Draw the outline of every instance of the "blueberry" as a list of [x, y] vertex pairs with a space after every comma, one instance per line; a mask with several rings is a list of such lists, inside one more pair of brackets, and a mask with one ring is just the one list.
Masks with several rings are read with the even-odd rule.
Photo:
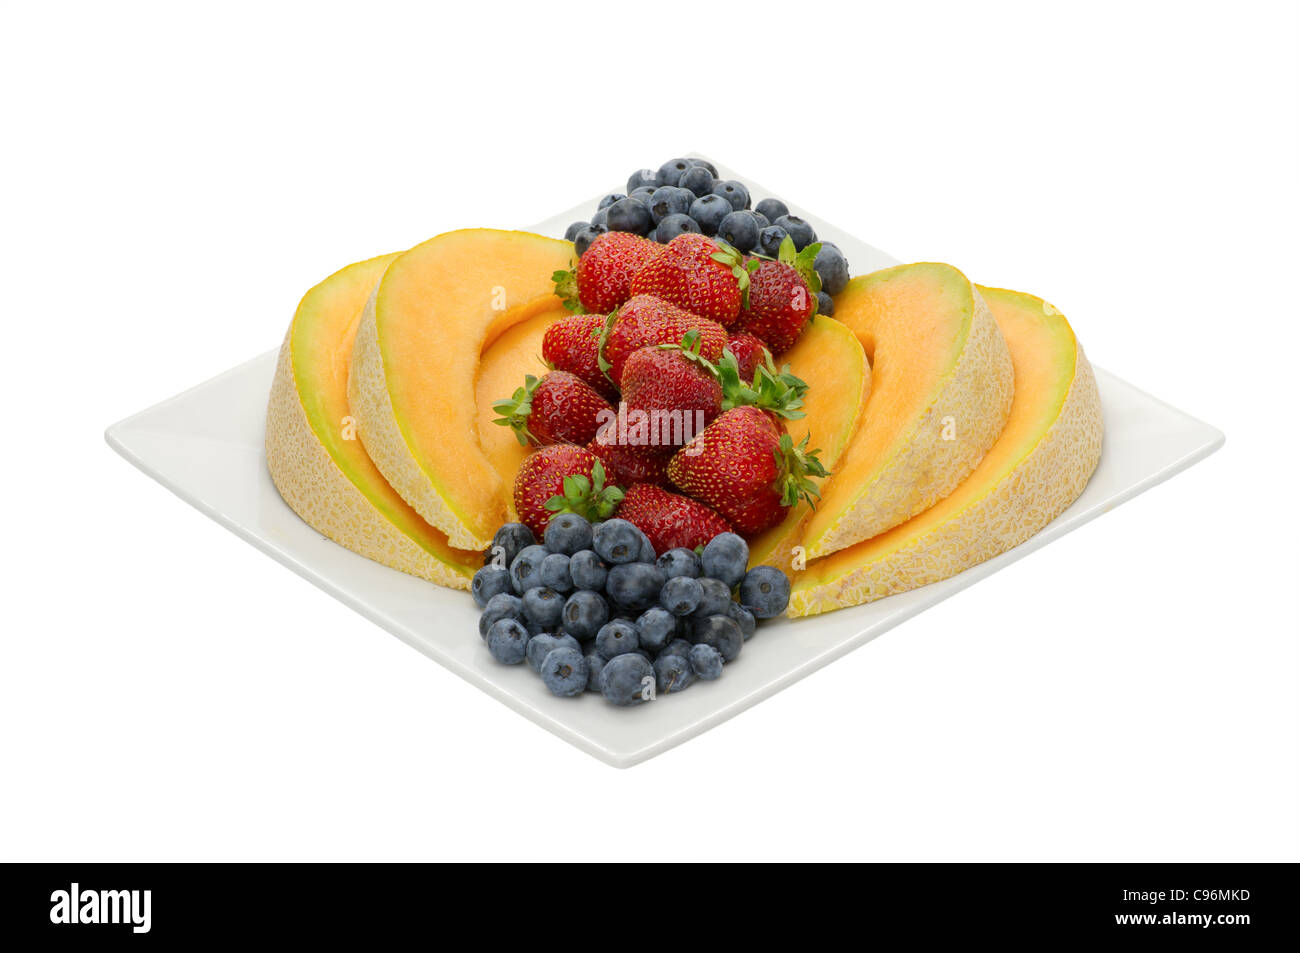
[[773, 224], [760, 230], [758, 246], [758, 250], [764, 255], [771, 258], [777, 257], [781, 243], [788, 234], [785, 228], [778, 224]]
[[485, 607], [491, 598], [500, 593], [513, 593], [512, 579], [507, 569], [490, 565], [484, 567], [476, 572], [471, 583], [471, 593], [477, 605], [481, 608]]
[[525, 619], [541, 627], [543, 631], [554, 632], [559, 626], [565, 601], [564, 597], [552, 588], [538, 586], [527, 590], [522, 597], [522, 606]]
[[642, 203], [649, 210], [654, 192], [658, 189], [652, 185], [643, 188], [639, 188], [630, 193], [628, 197]]
[[560, 513], [551, 519], [544, 530], [543, 542], [548, 552], [570, 556], [581, 550], [590, 549], [592, 537], [592, 526], [584, 517], [574, 513]]
[[687, 158], [689, 164], [694, 167], [701, 167], [707, 169], [715, 178], [719, 175], [716, 167], [710, 162], [706, 160], [698, 158]]
[[648, 209], [639, 201], [628, 198], [622, 198], [608, 208], [607, 224], [611, 231], [628, 232], [644, 236], [651, 228], [651, 217]]
[[816, 241], [816, 233], [810, 224], [801, 218], [788, 214], [773, 220], [773, 225], [783, 227], [791, 238], [797, 251]]
[[510, 593], [499, 593], [490, 599], [479, 619], [479, 629], [481, 637], [486, 638], [489, 628], [497, 621], [504, 618], [511, 618], [521, 622], [524, 618], [521, 598]]
[[693, 550], [682, 548], [674, 548], [667, 551], [658, 557], [656, 563], [668, 579], [680, 576], [698, 578], [701, 574], [700, 559]]
[[549, 633], [542, 633], [531, 638], [526, 650], [526, 657], [529, 667], [536, 672], [540, 672], [542, 663], [550, 652], [563, 648], [573, 650], [581, 654], [580, 644], [570, 635], [557, 635]]
[[592, 217], [592, 225], [608, 227], [608, 222], [609, 208], [603, 208], [596, 211]]
[[673, 186], [662, 186], [653, 193], [649, 207], [653, 222], [657, 225], [665, 218], [670, 215], [686, 215], [695, 197], [693, 193], [688, 190]]
[[737, 180], [726, 180], [715, 183], [711, 194], [717, 195], [726, 200], [733, 210], [749, 209], [750, 197], [747, 187]]
[[751, 612], [733, 600], [727, 607], [726, 615], [739, 625], [742, 633], [743, 639], [748, 642], [756, 630], [756, 620]]
[[661, 590], [659, 597], [661, 605], [675, 616], [684, 617], [694, 612], [703, 597], [703, 587], [698, 579], [683, 576], [679, 576], [666, 581]]
[[756, 203], [755, 210], [766, 217], [770, 221], [774, 221], [779, 218], [789, 214], [789, 209], [783, 202], [775, 198], [766, 198]]
[[725, 614], [728, 605], [731, 601], [731, 589], [723, 582], [717, 579], [709, 577], [700, 578], [703, 594], [698, 607], [692, 617], [698, 619], [714, 615]]
[[741, 251], [748, 251], [754, 248], [759, 239], [759, 224], [753, 213], [747, 210], [729, 212], [720, 222], [716, 236]]
[[652, 564], [656, 562], [657, 555], [653, 545], [646, 534], [638, 528], [638, 533], [640, 533], [641, 541], [640, 547], [637, 558], [639, 562]]
[[566, 230], [563, 238], [567, 241], [573, 242], [581, 231], [590, 224], [585, 221], [579, 221], [571, 224]]
[[661, 655], [654, 663], [654, 669], [658, 693], [667, 694], [683, 690], [695, 680], [695, 675], [689, 661], [683, 657], [672, 655]]
[[605, 562], [613, 564], [630, 563], [638, 558], [640, 551], [640, 531], [635, 525], [626, 520], [614, 518], [599, 523], [594, 527], [592, 548]]
[[566, 594], [572, 591], [574, 587], [571, 575], [570, 564], [570, 557], [560, 553], [552, 553], [543, 560], [538, 573], [538, 581], [541, 586], [549, 587], [559, 593]]
[[626, 189], [629, 196], [638, 189], [648, 187], [654, 189], [657, 185], [655, 171], [650, 169], [640, 169], [633, 173], [627, 181]]
[[605, 662], [604, 658], [594, 653], [590, 653], [585, 656], [588, 677], [587, 678], [586, 689], [589, 691], [600, 691], [600, 681]]
[[834, 304], [832, 299], [825, 291], [819, 291], [817, 294], [818, 307], [816, 313], [827, 316], [832, 316], [834, 312]]
[[691, 218], [697, 222], [703, 234], [710, 235], [716, 234], [718, 227], [725, 216], [733, 210], [729, 202], [725, 199], [715, 194], [711, 194], [696, 199], [692, 204], [689, 213]]
[[762, 229], [767, 227], [771, 224], [769, 219], [759, 212], [753, 211], [752, 213], [757, 222], [760, 233]]
[[711, 194], [715, 182], [715, 176], [708, 169], [702, 166], [693, 166], [682, 174], [677, 184], [680, 188], [689, 190], [696, 197]]
[[588, 677], [588, 662], [581, 652], [570, 648], [557, 648], [548, 653], [542, 663], [540, 673], [543, 681], [551, 692], [557, 696], [570, 697], [581, 694], [586, 688]]
[[671, 641], [660, 650], [659, 655], [676, 655], [684, 658], [688, 657], [693, 647], [692, 643], [686, 639], [676, 638]]
[[677, 631], [677, 619], [666, 609], [659, 606], [653, 606], [641, 614], [636, 621], [640, 646], [652, 652], [660, 652]]
[[681, 177], [691, 166], [689, 160], [682, 158], [676, 158], [664, 163], [656, 172], [655, 181], [658, 186], [677, 186]]
[[650, 662], [638, 654], [628, 653], [609, 661], [604, 665], [600, 680], [602, 695], [611, 703], [622, 706], [637, 705], [655, 696], [649, 690], [655, 686], [654, 669]]
[[701, 643], [693, 646], [690, 651], [689, 661], [694, 672], [702, 680], [715, 680], [721, 676], [723, 667], [723, 658], [716, 648], [707, 644]]
[[528, 644], [532, 641], [523, 624], [516, 619], [502, 618], [493, 623], [487, 633], [486, 639], [489, 651], [493, 658], [500, 663], [511, 665], [519, 664], [524, 660]]
[[594, 241], [602, 234], [606, 233], [609, 229], [603, 224], [591, 224], [580, 230], [573, 240], [575, 252], [580, 258]]
[[729, 662], [733, 660], [739, 655], [744, 642], [743, 634], [738, 623], [725, 615], [712, 615], [695, 622], [693, 626], [693, 635], [695, 643], [708, 645], [718, 650], [724, 661]]
[[542, 562], [548, 554], [545, 548], [540, 545], [533, 544], [526, 547], [519, 552], [510, 563], [510, 573], [516, 593], [521, 594], [539, 584], [538, 575]]
[[823, 291], [832, 296], [840, 293], [848, 282], [849, 274], [847, 261], [838, 247], [824, 241], [814, 260], [814, 268], [821, 279]]
[[613, 620], [601, 627], [595, 639], [596, 653], [608, 660], [625, 653], [634, 652], [640, 648], [638, 628], [633, 623], [620, 620]]
[[599, 592], [603, 591], [608, 571], [608, 567], [595, 552], [589, 549], [584, 549], [570, 557], [569, 566], [570, 574], [574, 584], [578, 589], [591, 590]]
[[672, 214], [663, 218], [659, 223], [654, 233], [655, 240], [662, 244], [666, 244], [678, 235], [686, 233], [700, 233], [700, 226], [688, 214]]
[[606, 584], [606, 594], [621, 607], [638, 612], [650, 607], [657, 602], [659, 592], [665, 582], [665, 578], [661, 570], [651, 563], [636, 562], [616, 565], [610, 569]]
[[758, 619], [766, 619], [774, 617], [784, 612], [788, 605], [791, 587], [789, 578], [780, 570], [770, 566], [756, 566], [746, 574], [740, 585], [739, 594], [740, 604], [746, 608]]
[[570, 596], [565, 603], [562, 616], [561, 627], [562, 631], [584, 642], [593, 639], [601, 627], [609, 620], [609, 608], [601, 593], [585, 590], [579, 590]]
[[736, 534], [728, 532], [713, 537], [705, 546], [700, 559], [704, 574], [720, 581], [730, 588], [738, 584], [745, 574], [749, 558], [749, 549], [745, 540]]
[[535, 544], [537, 540], [529, 527], [521, 523], [505, 523], [496, 531], [491, 545], [486, 553], [485, 564], [495, 564], [508, 569], [518, 554], [525, 548]]
[[617, 201], [628, 196], [622, 193], [609, 193], [599, 200], [597, 210], [605, 209], [612, 205]]

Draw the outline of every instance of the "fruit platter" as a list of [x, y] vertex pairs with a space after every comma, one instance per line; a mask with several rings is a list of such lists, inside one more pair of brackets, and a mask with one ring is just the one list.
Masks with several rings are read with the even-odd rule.
[[[590, 202], [530, 230], [447, 230], [408, 250], [366, 259], [330, 274], [302, 297], [278, 352], [110, 428], [109, 441], [125, 456], [235, 531], [401, 637], [571, 742], [615, 765], [634, 764], [714, 725], [933, 603], [1214, 451], [1223, 435], [1093, 368], [1068, 317], [1038, 294], [977, 284], [951, 263], [900, 263], [705, 158], [691, 155], [637, 171]], [[230, 458], [231, 438], [210, 440], [219, 425], [257, 442], [257, 461]], [[230, 423], [199, 425], [221, 400], [242, 410]]]

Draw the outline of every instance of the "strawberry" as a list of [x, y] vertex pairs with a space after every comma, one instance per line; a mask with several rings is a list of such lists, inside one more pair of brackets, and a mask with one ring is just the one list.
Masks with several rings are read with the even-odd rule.
[[737, 361], [739, 378], [743, 381], [751, 381], [758, 366], [766, 362], [770, 356], [764, 343], [751, 333], [741, 331], [731, 333], [726, 349], [732, 352]]
[[[667, 466], [673, 451], [672, 447], [646, 446], [615, 442], [612, 434], [599, 435], [585, 446], [591, 452], [601, 459], [610, 480], [621, 486], [629, 486], [635, 483], [643, 483], [668, 486]], [[608, 443], [603, 441], [602, 436], [610, 438]]]
[[632, 352], [647, 345], [678, 344], [689, 331], [699, 331], [699, 354], [707, 360], [715, 361], [720, 357], [727, 340], [727, 333], [721, 325], [650, 295], [639, 295], [630, 299], [608, 317], [600, 344], [601, 367], [616, 385], [620, 382], [624, 362]]
[[817, 254], [821, 247], [820, 243], [810, 244], [796, 254], [792, 240], [788, 236], [782, 241], [777, 260], [761, 260], [747, 263], [750, 279], [746, 308], [741, 314], [736, 326], [740, 330], [753, 334], [764, 342], [774, 354], [779, 354], [794, 344], [807, 322], [815, 313], [820, 280], [813, 266]]
[[744, 406], [725, 411], [687, 445], [675, 454], [669, 464], [669, 477], [673, 484], [692, 497], [712, 506], [742, 534], [755, 534], [778, 523], [801, 498], [812, 504], [819, 491], [810, 478], [828, 476], [814, 452], [806, 450], [807, 436], [798, 447], [768, 413], [756, 407]]
[[618, 487], [606, 485], [604, 467], [596, 456], [582, 447], [562, 442], [544, 447], [527, 456], [517, 473], [513, 491], [515, 507], [520, 519], [540, 539], [551, 518], [559, 512], [573, 512], [593, 521], [609, 517], [624, 494]]
[[741, 255], [737, 250], [698, 233], [684, 233], [674, 238], [633, 277], [630, 287], [631, 295], [652, 294], [703, 317], [728, 325], [735, 323], [740, 314], [743, 292], [750, 280]]
[[493, 407], [501, 416], [493, 420], [495, 424], [511, 427], [521, 444], [586, 443], [594, 438], [601, 423], [616, 416], [614, 409], [603, 396], [575, 375], [565, 371], [552, 371], [539, 379], [530, 374], [526, 376], [524, 386], [516, 390], [512, 397], [494, 402]]
[[658, 243], [629, 232], [612, 231], [600, 235], [580, 257], [575, 268], [569, 271], [557, 271], [552, 275], [557, 294], [571, 311], [608, 313], [632, 296], [629, 287], [634, 276], [663, 249]]
[[558, 319], [547, 328], [542, 340], [542, 357], [551, 368], [572, 373], [608, 399], [614, 399], [618, 394], [600, 367], [599, 339], [606, 320], [604, 314], [577, 314]]
[[723, 390], [714, 367], [698, 357], [698, 332], [691, 331], [687, 336], [693, 351], [670, 345], [641, 347], [625, 360], [621, 379], [623, 400], [629, 422], [634, 420], [633, 413], [639, 411], [645, 414], [650, 426], [651, 444], [680, 446], [722, 411]]
[[680, 547], [691, 549], [702, 546], [721, 533], [730, 532], [731, 528], [725, 519], [709, 507], [697, 501], [649, 484], [637, 484], [629, 487], [617, 511], [618, 517], [628, 520], [644, 532], [658, 554]]

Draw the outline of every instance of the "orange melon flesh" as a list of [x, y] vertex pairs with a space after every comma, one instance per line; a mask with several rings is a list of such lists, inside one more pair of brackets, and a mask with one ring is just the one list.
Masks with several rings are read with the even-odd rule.
[[[505, 330], [484, 352], [480, 361], [475, 388], [475, 399], [477, 407], [477, 433], [484, 453], [500, 477], [504, 487], [512, 488], [515, 476], [530, 449], [519, 443], [512, 429], [492, 423], [499, 415], [492, 405], [496, 401], [509, 397], [522, 385], [527, 375], [542, 377], [549, 369], [542, 357], [542, 341], [548, 326], [570, 313], [561, 307], [540, 313]], [[517, 518], [511, 493], [506, 503], [511, 520]]]
[[[802, 409], [805, 416], [785, 422], [787, 431], [797, 446], [807, 435], [810, 448], [820, 449], [819, 459], [832, 476], [853, 434], [871, 387], [871, 369], [861, 344], [846, 326], [832, 318], [817, 317], [803, 332], [794, 346], [781, 355], [780, 361], [795, 375], [810, 384]], [[765, 563], [784, 569], [790, 564], [792, 546], [797, 543], [812, 509], [802, 502], [795, 506], [781, 523], [750, 540], [750, 565]]]
[[1010, 356], [989, 310], [964, 275], [951, 266], [935, 262], [893, 267], [853, 279], [835, 300], [835, 317], [854, 332], [872, 363], [872, 388], [858, 428], [833, 477], [827, 481], [816, 513], [809, 519], [804, 541], [809, 557], [820, 557], [890, 529], [943, 498], [971, 472], [1000, 433], [1010, 407], [1014, 380]]
[[373, 287], [397, 255], [387, 255], [347, 266], [307, 292], [295, 314], [282, 349], [268, 409], [266, 445], [270, 475], [285, 500], [310, 525], [329, 538], [369, 558], [441, 584], [464, 588], [482, 561], [481, 553], [453, 549], [445, 535], [424, 521], [386, 482], [353, 432], [347, 387], [353, 344], [362, 308]]
[[552, 272], [570, 266], [573, 244], [525, 232], [470, 229], [442, 234], [410, 250], [392, 263], [367, 303], [357, 335], [349, 383], [349, 398], [363, 442], [373, 461], [399, 494], [427, 521], [445, 532], [454, 546], [484, 549], [508, 514], [509, 486], [480, 443], [475, 390], [480, 356], [509, 328], [561, 307], [553, 293]]
[[862, 603], [944, 579], [1022, 543], [1062, 512], [1083, 489], [1099, 461], [1102, 436], [1100, 401], [1092, 370], [1064, 316], [1041, 299], [1015, 292], [980, 288], [1008, 345], [1014, 365], [1015, 395], [1008, 420], [996, 443], [955, 491], [928, 510], [889, 531], [809, 564], [793, 581], [790, 615], [801, 616]]

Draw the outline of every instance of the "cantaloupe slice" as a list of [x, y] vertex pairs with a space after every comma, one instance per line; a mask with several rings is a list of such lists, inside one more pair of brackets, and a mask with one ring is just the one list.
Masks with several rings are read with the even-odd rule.
[[471, 229], [444, 233], [403, 254], [391, 264], [366, 305], [357, 334], [349, 383], [349, 400], [364, 446], [386, 479], [423, 518], [446, 533], [453, 545], [467, 549], [485, 548], [507, 515], [508, 488], [479, 441], [475, 387], [480, 355], [504, 330], [558, 306], [551, 275], [570, 266], [573, 244], [526, 232]]
[[[805, 416], [785, 422], [787, 431], [797, 445], [808, 435], [810, 448], [820, 449], [819, 459], [832, 476], [856, 428], [871, 387], [871, 369], [864, 350], [855, 335], [842, 323], [829, 317], [816, 317], [805, 329], [794, 346], [781, 355], [780, 364], [789, 364], [791, 373], [810, 384], [801, 409]], [[800, 541], [803, 527], [814, 511], [801, 501], [781, 523], [750, 540], [750, 565], [765, 563], [788, 571], [791, 562], [793, 545]]]
[[374, 285], [397, 255], [387, 255], [348, 266], [309, 290], [300, 303], [280, 351], [268, 407], [265, 444], [269, 472], [277, 488], [290, 507], [320, 533], [351, 550], [383, 564], [446, 586], [467, 589], [474, 570], [482, 565], [482, 553], [452, 549], [445, 535], [425, 522], [386, 482], [356, 437], [347, 399], [348, 371], [361, 310]]
[[835, 301], [834, 315], [856, 334], [872, 363], [872, 388], [858, 428], [834, 475], [825, 482], [817, 510], [808, 523], [803, 543], [810, 559], [822, 556], [888, 530], [944, 498], [972, 471], [1003, 429], [1013, 395], [1013, 369], [1006, 345], [985, 303], [963, 274], [947, 264], [921, 263], [893, 267], [851, 280]]
[[794, 577], [789, 614], [798, 617], [867, 602], [945, 579], [1022, 543], [1061, 513], [1082, 491], [1100, 460], [1103, 428], [1099, 394], [1091, 367], [1064, 316], [1044, 300], [1017, 292], [979, 288], [999, 324], [1014, 363], [1016, 386], [1012, 410], [1000, 437], [973, 472], [950, 495], [925, 512], [887, 532], [812, 563]]
[[[527, 375], [542, 376], [549, 370], [542, 356], [542, 340], [548, 327], [555, 321], [570, 314], [562, 306], [550, 311], [545, 311], [507, 329], [488, 347], [481, 357], [475, 389], [477, 408], [477, 431], [483, 452], [496, 470], [507, 490], [511, 489], [518, 470], [530, 450], [519, 443], [514, 430], [493, 423], [501, 414], [492, 407], [493, 402], [508, 398], [522, 385]], [[510, 520], [517, 519], [511, 491], [505, 495]]]

